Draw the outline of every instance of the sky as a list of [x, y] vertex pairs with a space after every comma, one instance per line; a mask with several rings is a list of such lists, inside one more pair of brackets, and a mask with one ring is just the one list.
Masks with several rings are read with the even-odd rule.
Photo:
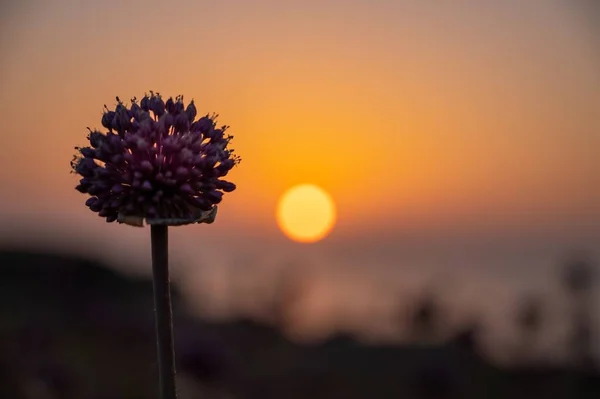
[[[256, 292], [264, 292], [283, 269], [299, 270], [308, 281], [303, 325], [319, 334], [351, 320], [359, 327], [385, 331], [384, 323], [366, 322], [376, 314], [385, 319], [426, 281], [438, 282], [464, 313], [478, 312], [500, 321], [522, 289], [555, 292], [557, 266], [571, 250], [586, 250], [600, 258], [600, 117], [600, 33], [594, 21], [600, 10], [592, 1], [531, 0], [426, 2], [381, 0], [330, 1], [158, 1], [26, 0], [1, 2], [0, 9], [0, 106], [4, 112], [0, 158], [0, 232], [5, 246], [34, 246], [72, 250], [117, 261], [125, 272], [148, 273], [149, 231], [106, 223], [84, 207], [85, 197], [73, 189], [77, 180], [68, 167], [76, 145], [85, 145], [86, 127], [99, 127], [104, 103], [114, 107], [114, 96], [141, 98], [148, 90], [195, 100], [199, 113], [216, 112], [234, 137], [234, 147], [244, 160], [230, 175], [239, 188], [224, 198], [216, 224], [184, 227], [171, 230], [171, 255], [174, 271], [193, 300], [206, 314], [225, 314], [262, 308]], [[315, 183], [330, 193], [337, 206], [338, 221], [328, 238], [315, 244], [292, 243], [278, 230], [274, 207], [283, 191], [299, 183]]]

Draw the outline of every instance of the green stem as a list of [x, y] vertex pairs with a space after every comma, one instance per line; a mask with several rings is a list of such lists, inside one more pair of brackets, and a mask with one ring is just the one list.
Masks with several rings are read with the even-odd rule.
[[159, 376], [160, 394], [160, 399], [176, 399], [175, 369], [173, 337], [172, 311], [168, 262], [168, 227], [165, 225], [151, 225], [151, 232], [152, 261], [153, 273], [153, 283], [155, 314], [157, 345], [157, 355]]

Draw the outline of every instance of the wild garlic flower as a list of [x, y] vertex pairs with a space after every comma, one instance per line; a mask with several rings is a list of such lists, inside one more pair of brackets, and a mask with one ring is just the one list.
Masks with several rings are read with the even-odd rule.
[[88, 138], [91, 146], [75, 148], [77, 152], [71, 163], [72, 170], [82, 177], [76, 190], [90, 195], [86, 202], [87, 206], [108, 222], [119, 222], [142, 227], [144, 219], [149, 224], [179, 225], [214, 221], [218, 204], [222, 199], [223, 193], [235, 190], [236, 186], [232, 183], [222, 179], [240, 160], [229, 147], [232, 137], [226, 134], [227, 126], [216, 127], [215, 115], [207, 115], [195, 120], [197, 112], [193, 100], [185, 107], [182, 95], [164, 102], [159, 93], [150, 92], [149, 96], [145, 95], [138, 105], [134, 97], [129, 108], [118, 99], [115, 111], [105, 109], [101, 122], [108, 132], [104, 133], [91, 129]]

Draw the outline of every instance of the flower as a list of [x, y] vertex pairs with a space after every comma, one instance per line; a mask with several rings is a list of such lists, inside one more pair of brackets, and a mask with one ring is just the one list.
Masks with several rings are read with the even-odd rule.
[[138, 106], [135, 97], [131, 101], [131, 107], [126, 107], [118, 98], [114, 112], [106, 107], [100, 123], [109, 131], [105, 133], [89, 129], [89, 147], [76, 147], [76, 154], [71, 162], [72, 171], [81, 176], [77, 190], [90, 195], [86, 202], [87, 207], [108, 221], [143, 226], [144, 218], [148, 224], [180, 225], [194, 223], [212, 223], [216, 215], [217, 204], [221, 202], [224, 192], [235, 191], [235, 184], [222, 179], [241, 160], [228, 146], [234, 136], [226, 135], [227, 126], [216, 127], [216, 115], [206, 115], [195, 121], [197, 112], [193, 100], [185, 107], [182, 96], [163, 101], [159, 93], [150, 92], [150, 96], [145, 95]]

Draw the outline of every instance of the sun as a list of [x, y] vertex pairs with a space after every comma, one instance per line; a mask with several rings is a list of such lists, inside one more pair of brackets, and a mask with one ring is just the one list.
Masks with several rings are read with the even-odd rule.
[[276, 216], [278, 224], [283, 233], [291, 239], [299, 242], [310, 243], [318, 241], [327, 236], [335, 224], [336, 216], [335, 204], [331, 196], [325, 191], [316, 185], [308, 184], [303, 184], [292, 187], [283, 194], [280, 199], [277, 206]]

